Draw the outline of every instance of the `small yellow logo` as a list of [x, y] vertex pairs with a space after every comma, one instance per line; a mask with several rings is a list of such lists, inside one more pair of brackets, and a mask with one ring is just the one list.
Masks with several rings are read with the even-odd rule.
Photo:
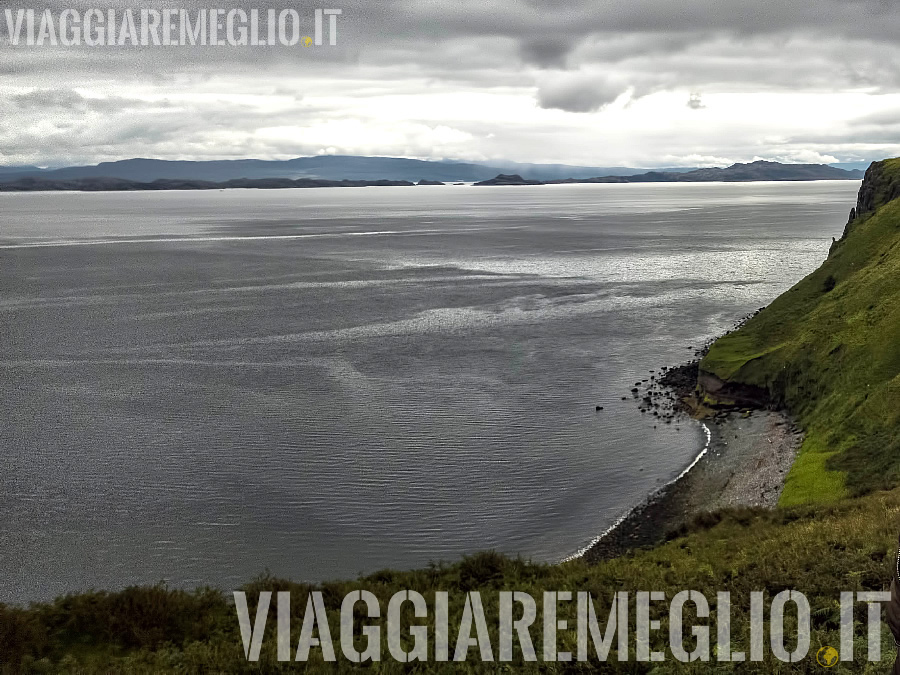
[[301, 41], [304, 47], [310, 47], [313, 43], [313, 39], [308, 36], [304, 36]]
[[830, 668], [837, 664], [839, 656], [838, 652], [835, 648], [828, 646], [824, 646], [817, 651], [816, 658], [817, 662], [822, 666], [826, 668]]

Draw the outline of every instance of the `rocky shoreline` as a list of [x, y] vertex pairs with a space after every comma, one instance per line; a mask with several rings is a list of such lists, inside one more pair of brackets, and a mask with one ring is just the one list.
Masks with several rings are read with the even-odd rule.
[[683, 476], [652, 495], [642, 504], [630, 512], [608, 532], [583, 553], [583, 557], [590, 562], [616, 557], [632, 549], [655, 545], [665, 540], [669, 534], [688, 524], [701, 514], [731, 507], [775, 508], [783, 488], [785, 479], [802, 441], [802, 434], [787, 414], [781, 411], [722, 412], [713, 419], [702, 421], [709, 432], [709, 441], [703, 454]]
[[[658, 423], [692, 424], [691, 416], [700, 416], [708, 437], [707, 446], [683, 475], [651, 495], [641, 504], [632, 510], [582, 553], [588, 562], [616, 557], [632, 549], [655, 545], [702, 514], [726, 508], [739, 507], [774, 508], [784, 487], [785, 480], [804, 437], [785, 410], [739, 408], [728, 411], [712, 411], [699, 406], [695, 396], [700, 360], [711, 346], [711, 341], [695, 351], [695, 360], [677, 367], [651, 371], [648, 378], [636, 383], [631, 392], [642, 412], [657, 418]], [[737, 329], [761, 310], [757, 310], [738, 321], [732, 330]]]

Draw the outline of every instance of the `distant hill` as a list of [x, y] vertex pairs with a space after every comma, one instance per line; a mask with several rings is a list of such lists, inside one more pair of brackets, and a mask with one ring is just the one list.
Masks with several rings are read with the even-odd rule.
[[0, 175], [13, 174], [19, 174], [31, 172], [42, 172], [41, 168], [34, 166], [0, 166]]
[[606, 176], [584, 179], [568, 179], [545, 181], [549, 183], [626, 183], [649, 182], [729, 182], [774, 181], [843, 180], [861, 180], [865, 173], [859, 169], [846, 170], [823, 164], [784, 164], [760, 160], [755, 162], [746, 164], [738, 163], [725, 168], [703, 168], [681, 173], [655, 171], [629, 176]]
[[476, 186], [514, 185], [538, 185], [547, 184], [540, 181], [524, 179], [523, 177], [517, 174], [499, 174], [495, 178], [475, 183]]
[[399, 180], [344, 180], [340, 181], [304, 178], [298, 179], [277, 178], [261, 179], [238, 179], [220, 182], [180, 179], [160, 179], [150, 182], [142, 182], [113, 178], [90, 178], [56, 179], [30, 176], [9, 181], [5, 176], [0, 178], [0, 192], [77, 191], [91, 192], [104, 191], [150, 191], [173, 190], [220, 190], [236, 188], [257, 189], [311, 188], [322, 187], [410, 186], [416, 183]]
[[10, 167], [2, 175], [17, 178], [32, 176], [55, 180], [66, 180], [88, 178], [109, 178], [143, 182], [150, 182], [161, 179], [196, 180], [218, 182], [238, 179], [287, 178], [291, 179], [306, 178], [332, 180], [390, 180], [458, 182], [471, 182], [489, 179], [501, 173], [509, 173], [511, 168], [528, 179], [541, 180], [564, 178], [584, 178], [603, 175], [630, 175], [642, 173], [645, 169], [621, 167], [590, 167], [550, 164], [531, 164], [501, 163], [496, 166], [486, 164], [449, 161], [432, 161], [402, 158], [323, 155], [276, 161], [252, 159], [204, 161], [177, 161], [137, 158], [88, 166], [75, 166], [52, 170], [42, 170], [35, 167]]
[[[647, 172], [648, 169], [633, 168], [620, 166], [610, 167], [594, 167], [563, 164], [544, 164], [522, 163], [507, 161], [492, 162], [492, 166], [499, 167], [503, 173], [522, 176], [526, 180], [549, 180], [571, 178], [586, 178], [603, 175], [624, 176], [638, 175]], [[681, 173], [693, 170], [696, 167], [686, 167], [684, 168], [664, 168], [655, 170], [676, 173]]]
[[831, 179], [862, 180], [865, 171], [855, 169], [850, 171], [822, 164], [784, 164], [762, 160], [746, 164], [735, 164], [726, 168], [704, 168], [677, 175], [677, 181], [756, 181], [789, 180], [824, 180]]

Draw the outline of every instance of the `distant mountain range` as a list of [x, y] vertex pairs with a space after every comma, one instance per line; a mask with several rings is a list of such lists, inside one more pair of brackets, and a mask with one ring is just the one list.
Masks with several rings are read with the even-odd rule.
[[821, 164], [785, 164], [763, 161], [720, 168], [645, 171], [620, 167], [578, 167], [566, 165], [511, 164], [519, 170], [514, 174], [506, 174], [507, 168], [470, 163], [378, 157], [332, 156], [328, 155], [277, 161], [256, 160], [182, 161], [136, 159], [43, 171], [35, 167], [0, 167], [0, 191], [79, 190], [147, 190], [253, 188], [326, 187], [379, 185], [409, 185], [416, 181], [425, 183], [470, 181], [485, 185], [509, 185], [555, 183], [600, 183], [737, 181], [860, 180], [864, 175], [860, 169], [848, 170]]
[[91, 166], [80, 166], [43, 170], [33, 167], [14, 167], [0, 168], [0, 175], [5, 180], [29, 177], [57, 180], [92, 178], [112, 178], [140, 182], [150, 182], [158, 180], [196, 180], [218, 182], [239, 179], [287, 178], [292, 179], [306, 178], [328, 180], [388, 180], [462, 182], [485, 180], [504, 172], [514, 172], [536, 180], [548, 180], [564, 178], [583, 178], [608, 175], [632, 175], [642, 173], [647, 169], [620, 167], [591, 167], [556, 164], [526, 164], [503, 162], [496, 165], [450, 161], [431, 161], [401, 158], [323, 155], [275, 161], [253, 159], [202, 161], [178, 161], [147, 159], [133, 159], [102, 163]]
[[681, 174], [668, 174], [676, 181], [735, 181], [824, 180], [861, 180], [864, 176], [865, 171], [861, 169], [848, 170], [823, 164], [785, 164], [761, 160], [747, 164], [738, 163], [725, 168], [703, 168]]
[[[89, 192], [108, 191], [153, 191], [176, 190], [220, 190], [237, 188], [270, 189], [330, 187], [405, 186], [415, 186], [414, 182], [399, 180], [346, 180], [269, 178], [257, 179], [237, 179], [219, 182], [183, 179], [159, 179], [148, 182], [133, 181], [116, 178], [88, 178], [56, 179], [30, 176], [9, 181], [5, 176], [0, 176], [0, 192], [79, 191]], [[444, 183], [434, 182], [440, 185]]]
[[858, 169], [846, 170], [822, 164], [786, 164], [764, 161], [757, 161], [749, 164], [735, 164], [725, 168], [703, 168], [680, 173], [659, 171], [652, 171], [641, 174], [626, 176], [607, 176], [587, 178], [574, 178], [540, 181], [527, 179], [517, 174], [500, 174], [491, 179], [475, 183], [480, 186], [521, 185], [574, 183], [635, 183], [658, 182], [740, 182], [763, 181], [855, 180], [862, 180], [864, 172]]

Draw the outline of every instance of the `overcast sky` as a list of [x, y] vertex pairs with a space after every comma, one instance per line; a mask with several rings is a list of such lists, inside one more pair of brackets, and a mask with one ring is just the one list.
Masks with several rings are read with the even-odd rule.
[[[18, 47], [8, 44], [5, 16], [0, 23], [0, 164], [54, 165], [97, 162], [139, 156], [172, 159], [283, 158], [324, 153], [652, 167], [718, 165], [761, 158], [783, 161], [818, 162], [869, 160], [900, 154], [900, 4], [889, 0], [596, 0], [591, 2], [470, 0], [333, 0], [293, 5], [310, 28], [315, 7], [341, 8], [337, 47]], [[55, 2], [54, 9], [141, 5]], [[261, 6], [235, 0], [217, 5], [224, 8]], [[24, 7], [15, 0], [2, 0], [0, 10]]]

